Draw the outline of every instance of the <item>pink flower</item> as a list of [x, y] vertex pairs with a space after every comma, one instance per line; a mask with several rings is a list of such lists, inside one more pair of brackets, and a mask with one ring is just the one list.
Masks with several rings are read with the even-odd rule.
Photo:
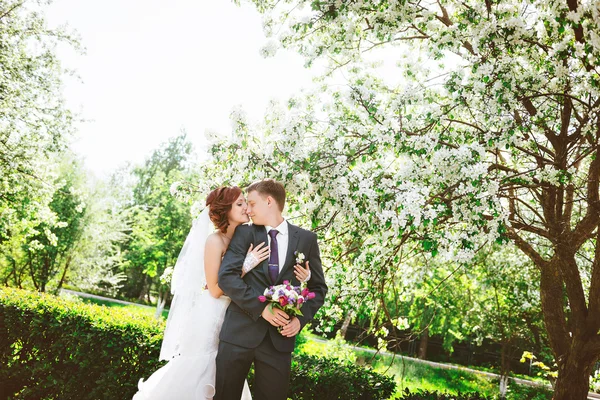
[[309, 292], [308, 288], [304, 288], [301, 293], [302, 296], [305, 297], [307, 296]]
[[258, 297], [259, 301], [264, 303], [267, 299], [266, 298], [266, 297], [261, 295], [261, 296]]
[[282, 307], [287, 305], [288, 303], [286, 298], [284, 297], [280, 297], [279, 300], [279, 302]]
[[304, 302], [304, 298], [303, 297], [299, 297], [297, 301], [298, 306], [299, 305], [303, 303]]
[[285, 285], [289, 285], [290, 283], [290, 281], [288, 280], [284, 280], [283, 283]]
[[312, 299], [316, 297], [314, 296], [316, 296], [314, 292], [309, 292], [306, 297], [308, 299]]

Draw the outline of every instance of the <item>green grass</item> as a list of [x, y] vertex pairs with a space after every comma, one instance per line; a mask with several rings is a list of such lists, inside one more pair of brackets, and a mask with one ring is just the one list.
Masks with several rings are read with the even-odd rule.
[[[398, 398], [406, 387], [413, 392], [420, 389], [432, 391], [445, 392], [455, 395], [459, 392], [463, 393], [470, 392], [477, 392], [492, 398], [498, 396], [498, 382], [487, 376], [469, 371], [454, 370], [438, 368], [399, 356], [384, 355], [380, 354], [375, 355], [363, 350], [353, 350], [357, 364], [370, 365], [375, 371], [393, 376], [397, 384], [397, 390], [394, 398]], [[508, 398], [512, 400], [539, 399], [550, 399], [551, 395], [542, 389], [534, 388], [513, 384], [510, 390]], [[307, 334], [309, 340], [302, 345], [301, 351], [312, 355], [332, 355], [332, 346], [327, 343], [316, 342], [310, 339], [318, 338], [318, 336]]]
[[412, 391], [422, 389], [431, 391], [448, 392], [453, 394], [469, 392], [477, 392], [489, 396], [491, 396], [497, 393], [497, 387], [495, 383], [491, 381], [489, 377], [483, 375], [465, 371], [437, 368], [408, 359], [401, 357], [392, 358], [386, 355], [378, 355], [374, 356], [370, 353], [357, 351], [358, 362], [371, 365], [378, 372], [384, 373], [395, 376], [397, 387], [397, 393], [402, 392], [406, 387]]
[[[91, 298], [87, 298], [77, 297], [85, 303], [94, 304], [109, 307], [115, 307], [123, 309], [137, 314], [149, 316], [153, 317], [155, 313], [156, 309], [154, 308], [138, 305], [121, 304], [110, 300], [106, 300]], [[162, 315], [165, 320], [168, 316], [168, 310], [163, 310]]]

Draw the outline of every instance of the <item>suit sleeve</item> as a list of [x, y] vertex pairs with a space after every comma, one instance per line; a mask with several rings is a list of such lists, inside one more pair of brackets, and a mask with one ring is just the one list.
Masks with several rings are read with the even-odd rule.
[[252, 242], [252, 227], [247, 225], [239, 225], [236, 230], [223, 259], [218, 274], [218, 282], [219, 286], [224, 293], [246, 313], [252, 317], [255, 322], [260, 317], [266, 305], [258, 300], [258, 296], [262, 294], [257, 292], [244, 281], [241, 277], [243, 263], [249, 247]]
[[312, 299], [306, 302], [302, 308], [303, 316], [298, 316], [302, 328], [310, 321], [314, 318], [314, 316], [324, 303], [325, 297], [328, 290], [325, 279], [320, 256], [320, 252], [317, 241], [317, 235], [311, 232], [308, 233], [311, 235], [311, 245], [309, 253], [307, 257], [311, 271], [311, 279], [308, 281], [307, 286], [310, 291], [315, 293], [315, 298]]

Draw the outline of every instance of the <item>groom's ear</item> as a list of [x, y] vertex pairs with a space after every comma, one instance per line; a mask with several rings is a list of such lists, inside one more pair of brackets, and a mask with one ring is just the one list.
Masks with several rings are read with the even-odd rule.
[[267, 204], [270, 208], [272, 204], [278, 205], [277, 204], [273, 197], [269, 195], [267, 197]]

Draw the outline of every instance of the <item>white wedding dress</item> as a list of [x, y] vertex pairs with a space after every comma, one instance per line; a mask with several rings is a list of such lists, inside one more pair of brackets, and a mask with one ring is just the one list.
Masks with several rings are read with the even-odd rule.
[[[133, 400], [169, 400], [173, 399], [182, 400], [212, 399], [215, 393], [214, 387], [216, 367], [215, 360], [217, 353], [219, 341], [219, 335], [225, 312], [230, 302], [229, 298], [225, 296], [215, 299], [206, 290], [199, 298], [191, 301], [187, 326], [182, 326], [181, 344], [180, 348], [181, 354], [174, 357], [164, 366], [152, 374], [147, 381], [140, 381], [138, 393], [134, 396]], [[242, 400], [251, 399], [250, 391], [246, 382], [242, 396]], [[190, 300], [175, 297], [174, 301], [186, 302]]]
[[[211, 229], [207, 209], [196, 220], [180, 254], [174, 272], [171, 286], [174, 294], [161, 349], [160, 360], [170, 360], [146, 380], [140, 379], [138, 386], [139, 391], [134, 395], [133, 400], [199, 400], [212, 399], [215, 394], [216, 357], [218, 349], [220, 332], [226, 310], [231, 300], [225, 295], [217, 299], [211, 296], [208, 290], [203, 290], [206, 283], [203, 264], [204, 244]], [[246, 381], [241, 400], [251, 400], [251, 395]]]

